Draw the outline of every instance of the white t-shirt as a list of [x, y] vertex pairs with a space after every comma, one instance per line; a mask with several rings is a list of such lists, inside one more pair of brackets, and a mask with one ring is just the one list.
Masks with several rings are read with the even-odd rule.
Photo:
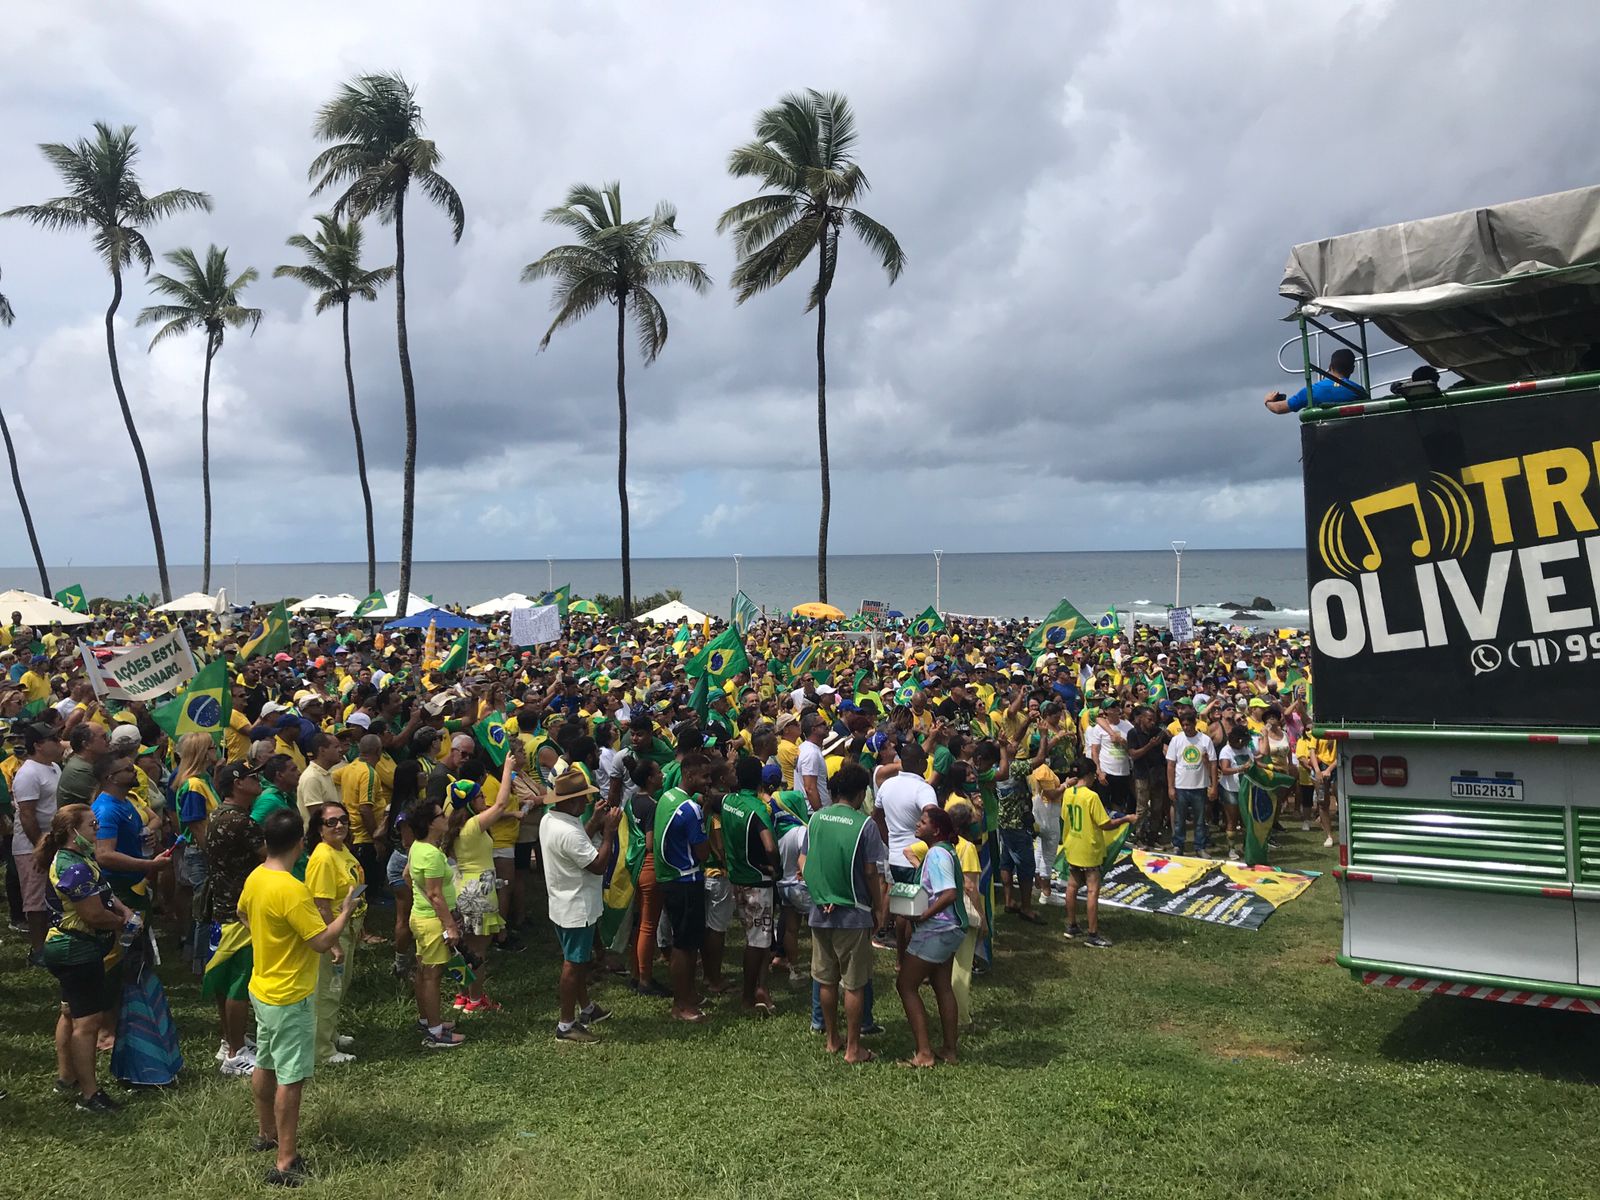
[[547, 808], [540, 824], [540, 859], [544, 870], [549, 898], [549, 917], [558, 927], [570, 929], [582, 928], [597, 922], [602, 912], [603, 878], [586, 869], [599, 854], [598, 847], [586, 832], [578, 817]]
[[[61, 769], [60, 764], [45, 764], [29, 758], [18, 768], [12, 783], [13, 800], [19, 805], [31, 801], [37, 826], [41, 833], [48, 830], [58, 807], [57, 790]], [[16, 820], [12, 840], [13, 855], [30, 854], [34, 848], [20, 817]]]
[[[1087, 746], [1099, 746], [1098, 764], [1099, 770], [1108, 776], [1126, 776], [1131, 774], [1131, 762], [1125, 744], [1113, 744], [1109, 733], [1096, 721], [1089, 728], [1086, 740]], [[1113, 727], [1124, 740], [1133, 729], [1130, 722], [1123, 720], [1116, 723]]]
[[1209, 736], [1198, 731], [1192, 737], [1181, 732], [1173, 737], [1167, 746], [1166, 757], [1169, 762], [1175, 764], [1174, 785], [1176, 789], [1201, 789], [1209, 786], [1205, 763], [1216, 759], [1215, 747]]
[[907, 771], [903, 771], [878, 785], [875, 806], [884, 812], [889, 836], [889, 861], [891, 865], [909, 867], [913, 865], [905, 854], [906, 848], [917, 839], [915, 831], [924, 807], [938, 803], [933, 788], [921, 777]]
[[826, 807], [831, 801], [828, 785], [828, 774], [826, 758], [819, 746], [809, 741], [801, 741], [793, 777], [794, 790], [804, 791], [803, 777], [815, 776], [819, 800], [819, 807]]
[[[1230, 745], [1225, 745], [1219, 756], [1221, 762], [1230, 766], [1236, 766], [1240, 763], [1248, 763], [1252, 757], [1251, 753], [1247, 750], [1241, 752], [1237, 751]], [[1236, 795], [1240, 789], [1240, 779], [1237, 774], [1223, 775], [1219, 773], [1221, 786], [1227, 791]]]

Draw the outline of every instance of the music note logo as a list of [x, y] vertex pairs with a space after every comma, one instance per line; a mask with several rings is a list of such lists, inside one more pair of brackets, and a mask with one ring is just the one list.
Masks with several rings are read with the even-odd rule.
[[[1319, 557], [1330, 572], [1344, 577], [1380, 569], [1386, 558], [1373, 520], [1389, 513], [1404, 513], [1404, 518], [1380, 521], [1379, 529], [1399, 529], [1414, 534], [1410, 541], [1411, 558], [1420, 562], [1435, 554], [1447, 558], [1458, 557], [1471, 547], [1475, 530], [1475, 515], [1469, 495], [1459, 480], [1435, 471], [1421, 488], [1415, 480], [1345, 502], [1336, 502], [1327, 508], [1318, 526], [1317, 547]], [[1354, 552], [1346, 539], [1347, 530], [1355, 545]]]

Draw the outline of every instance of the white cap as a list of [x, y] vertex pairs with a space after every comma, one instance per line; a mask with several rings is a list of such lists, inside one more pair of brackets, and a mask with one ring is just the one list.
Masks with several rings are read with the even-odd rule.
[[286, 706], [274, 701], [270, 701], [262, 706], [260, 716], [264, 718], [268, 716], [288, 711]]
[[357, 710], [351, 714], [347, 721], [347, 725], [351, 725], [370, 730], [371, 719], [369, 714], [363, 711]]

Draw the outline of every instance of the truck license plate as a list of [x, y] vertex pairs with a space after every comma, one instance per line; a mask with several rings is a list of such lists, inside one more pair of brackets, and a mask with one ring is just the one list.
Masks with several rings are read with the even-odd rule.
[[1520, 801], [1524, 800], [1523, 781], [1515, 779], [1472, 777], [1450, 777], [1450, 797], [1454, 799]]

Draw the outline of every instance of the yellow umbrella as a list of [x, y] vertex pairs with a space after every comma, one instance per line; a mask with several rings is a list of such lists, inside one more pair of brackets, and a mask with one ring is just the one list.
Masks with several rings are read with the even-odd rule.
[[825, 602], [818, 601], [801, 604], [791, 610], [792, 615], [809, 618], [824, 619], [842, 619], [845, 615], [843, 611]]

